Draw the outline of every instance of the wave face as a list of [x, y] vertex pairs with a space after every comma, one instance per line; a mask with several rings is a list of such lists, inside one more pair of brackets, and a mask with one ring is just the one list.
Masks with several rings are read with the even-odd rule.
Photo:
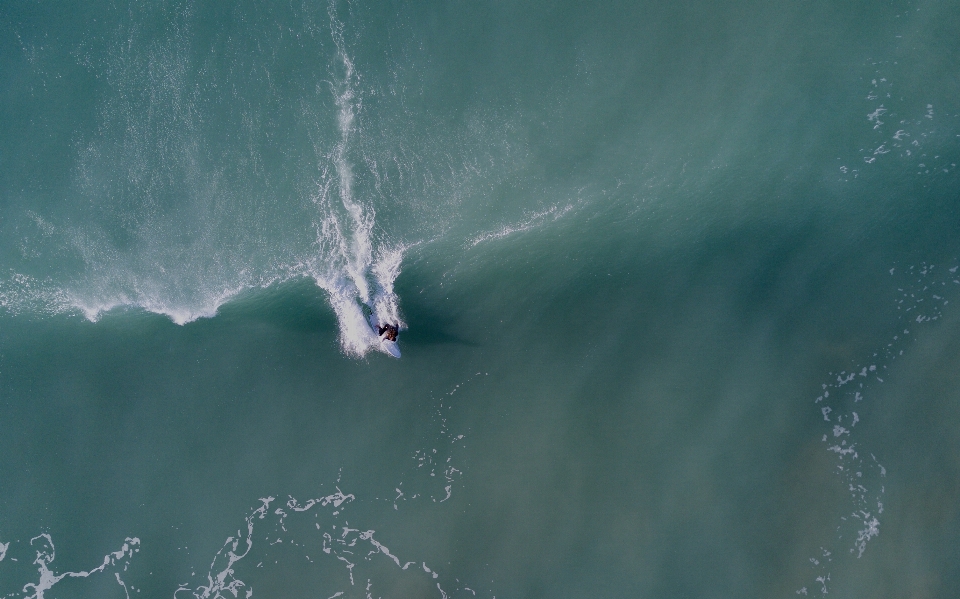
[[[410, 2], [403, 0], [86, 0], [0, 2], [0, 599], [161, 597], [166, 599], [620, 597], [953, 597], [960, 584], [960, 100], [960, 11], [950, 2], [780, 2]], [[381, 343], [371, 325], [379, 321], [403, 328], [398, 346]]]
[[[7, 191], [16, 196], [7, 226], [11, 246], [0, 283], [0, 307], [13, 314], [80, 313], [93, 322], [115, 309], [134, 308], [168, 316], [177, 325], [216, 315], [221, 306], [238, 296], [301, 278], [312, 278], [326, 293], [338, 321], [343, 352], [358, 357], [379, 345], [367, 322], [367, 314], [405, 326], [393, 285], [408, 250], [448, 229], [461, 195], [486, 174], [477, 161], [496, 166], [510, 150], [472, 152], [486, 132], [473, 122], [470, 141], [439, 144], [426, 132], [406, 133], [412, 124], [401, 107], [411, 99], [396, 91], [410, 75], [399, 68], [366, 76], [354, 63], [350, 48], [363, 40], [338, 15], [350, 6], [298, 7], [268, 12], [266, 23], [254, 7], [239, 7], [231, 14], [175, 1], [154, 6], [136, 4], [106, 10], [97, 28], [75, 44], [73, 66], [91, 93], [80, 114], [60, 114], [72, 126], [62, 161], [69, 175], [52, 186], [39, 174], [32, 182], [42, 193]], [[25, 75], [45, 76], [43, 58], [21, 37], [22, 52], [34, 57], [25, 67]]]

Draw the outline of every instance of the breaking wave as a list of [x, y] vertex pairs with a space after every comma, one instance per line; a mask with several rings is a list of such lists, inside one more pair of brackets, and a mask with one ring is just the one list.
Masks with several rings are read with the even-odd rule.
[[[392, 238], [379, 224], [372, 196], [359, 186], [355, 169], [370, 167], [354, 138], [362, 136], [360, 79], [349, 53], [335, 3], [329, 4], [327, 24], [315, 23], [304, 13], [304, 34], [318, 54], [332, 46], [333, 60], [298, 107], [282, 115], [301, 132], [305, 147], [285, 170], [288, 178], [274, 183], [276, 169], [266, 169], [273, 132], [261, 120], [264, 111], [278, 101], [269, 76], [260, 96], [256, 92], [261, 78], [250, 77], [250, 102], [235, 114], [224, 117], [204, 110], [219, 96], [208, 88], [235, 81], [218, 81], [215, 72], [207, 85], [196, 82], [189, 68], [194, 61], [189, 10], [179, 17], [168, 35], [154, 40], [130, 28], [130, 43], [119, 45], [100, 67], [115, 94], [102, 105], [98, 132], [79, 146], [73, 187], [81, 209], [57, 224], [28, 211], [32, 239], [25, 238], [20, 251], [25, 255], [53, 254], [79, 265], [78, 272], [41, 277], [19, 268], [0, 275], [0, 309], [10, 314], [80, 314], [94, 323], [115, 309], [132, 308], [164, 315], [180, 325], [216, 315], [221, 306], [242, 293], [308, 277], [324, 290], [339, 322], [341, 347], [347, 355], [360, 356], [381, 346], [367, 321], [370, 315], [405, 326], [394, 287], [406, 250], [416, 243]], [[219, 126], [244, 139], [219, 145], [208, 121], [220, 120]]]

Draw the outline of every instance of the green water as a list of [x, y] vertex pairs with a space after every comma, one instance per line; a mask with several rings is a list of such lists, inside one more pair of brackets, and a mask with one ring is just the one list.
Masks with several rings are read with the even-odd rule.
[[[614, 597], [951, 597], [960, 583], [960, 80], [960, 6], [952, 2], [834, 3], [535, 3], [96, 2], [65, 4], [10, 1], [0, 14], [0, 597], [321, 597], [459, 598]], [[368, 314], [402, 324], [399, 361], [386, 354], [365, 320]]]

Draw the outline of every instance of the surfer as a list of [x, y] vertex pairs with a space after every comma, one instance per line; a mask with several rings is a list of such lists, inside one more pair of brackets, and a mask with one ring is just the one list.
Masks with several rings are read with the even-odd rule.
[[387, 324], [377, 327], [378, 334], [381, 338], [385, 338], [387, 340], [396, 342], [398, 334], [398, 326]]

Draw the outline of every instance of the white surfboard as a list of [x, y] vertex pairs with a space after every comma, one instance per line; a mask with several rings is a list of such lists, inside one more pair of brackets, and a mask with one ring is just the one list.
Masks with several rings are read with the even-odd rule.
[[391, 341], [387, 339], [382, 337], [380, 341], [381, 349], [386, 353], [396, 358], [400, 358], [401, 354], [398, 345], [396, 341]]

